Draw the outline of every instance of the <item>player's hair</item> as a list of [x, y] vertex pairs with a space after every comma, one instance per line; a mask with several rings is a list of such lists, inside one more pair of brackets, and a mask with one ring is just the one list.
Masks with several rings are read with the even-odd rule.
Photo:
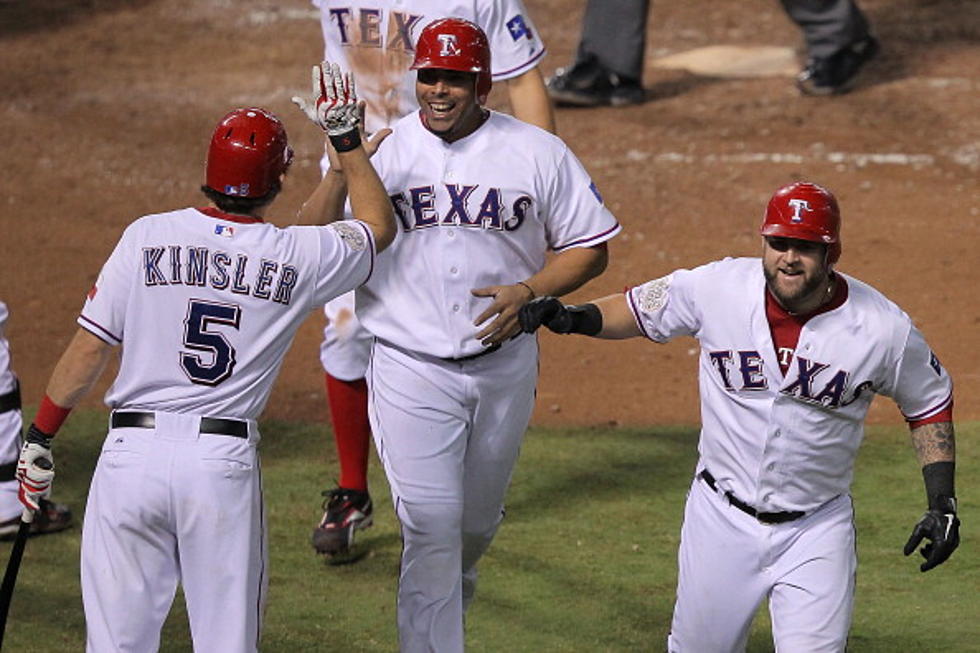
[[272, 202], [281, 190], [281, 186], [276, 182], [265, 195], [255, 198], [232, 196], [221, 193], [205, 185], [199, 187], [205, 196], [220, 210], [225, 213], [241, 215], [252, 215], [257, 211]]

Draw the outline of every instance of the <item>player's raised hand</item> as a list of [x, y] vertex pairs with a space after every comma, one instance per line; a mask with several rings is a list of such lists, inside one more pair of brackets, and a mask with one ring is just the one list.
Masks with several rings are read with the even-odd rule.
[[946, 505], [940, 509], [931, 509], [926, 512], [915, 526], [911, 535], [904, 548], [904, 555], [909, 556], [925, 538], [928, 543], [919, 550], [925, 561], [920, 567], [921, 572], [927, 571], [946, 561], [959, 545], [959, 528], [960, 522], [956, 514], [955, 500], [946, 497]]
[[291, 99], [307, 116], [312, 121], [330, 136], [340, 136], [356, 130], [362, 114], [358, 109], [358, 101], [353, 73], [342, 72], [338, 64], [325, 61], [312, 67], [311, 76], [312, 85], [310, 98], [295, 96]]
[[481, 340], [483, 345], [490, 346], [502, 343], [520, 332], [521, 328], [518, 318], [518, 310], [530, 300], [528, 286], [521, 284], [513, 284], [480, 288], [471, 290], [472, 295], [479, 297], [494, 297], [491, 305], [476, 318], [474, 325], [478, 326], [493, 318], [491, 322], [477, 333], [475, 337]]
[[16, 473], [16, 478], [19, 482], [18, 498], [27, 510], [36, 511], [40, 509], [40, 500], [48, 498], [51, 493], [51, 486], [55, 474], [52, 455], [50, 446], [51, 438], [39, 430], [35, 425], [31, 424], [19, 456]]

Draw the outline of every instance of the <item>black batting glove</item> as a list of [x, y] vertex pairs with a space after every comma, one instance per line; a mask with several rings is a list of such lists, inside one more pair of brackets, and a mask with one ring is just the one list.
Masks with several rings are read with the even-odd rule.
[[920, 549], [921, 555], [925, 558], [925, 562], [921, 564], [920, 571], [925, 572], [937, 566], [947, 560], [959, 544], [959, 529], [960, 521], [956, 514], [956, 501], [954, 497], [940, 497], [935, 506], [926, 511], [914, 528], [910, 537], [904, 548], [904, 555], [909, 556], [924, 539], [930, 540]]
[[552, 296], [544, 296], [532, 300], [520, 308], [518, 316], [522, 330], [527, 333], [533, 333], [542, 325], [557, 333], [569, 333], [571, 329], [571, 320], [566, 306], [562, 304], [560, 300]]

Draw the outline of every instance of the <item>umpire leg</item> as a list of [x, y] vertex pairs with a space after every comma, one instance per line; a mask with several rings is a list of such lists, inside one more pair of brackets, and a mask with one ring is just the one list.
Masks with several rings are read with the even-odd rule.
[[826, 59], [841, 50], [868, 37], [870, 32], [869, 22], [853, 0], [781, 0], [783, 7], [791, 19], [802, 29], [808, 56], [817, 59]]
[[642, 77], [646, 30], [649, 0], [587, 0], [581, 38], [576, 60], [583, 61], [593, 56], [607, 70], [621, 77], [639, 81]]

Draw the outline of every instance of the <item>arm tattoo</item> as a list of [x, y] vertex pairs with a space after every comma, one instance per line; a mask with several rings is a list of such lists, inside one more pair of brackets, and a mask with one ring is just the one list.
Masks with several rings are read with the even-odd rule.
[[955, 461], [955, 441], [953, 424], [949, 422], [937, 422], [919, 426], [911, 430], [911, 437], [921, 466], [936, 462], [950, 462]]

